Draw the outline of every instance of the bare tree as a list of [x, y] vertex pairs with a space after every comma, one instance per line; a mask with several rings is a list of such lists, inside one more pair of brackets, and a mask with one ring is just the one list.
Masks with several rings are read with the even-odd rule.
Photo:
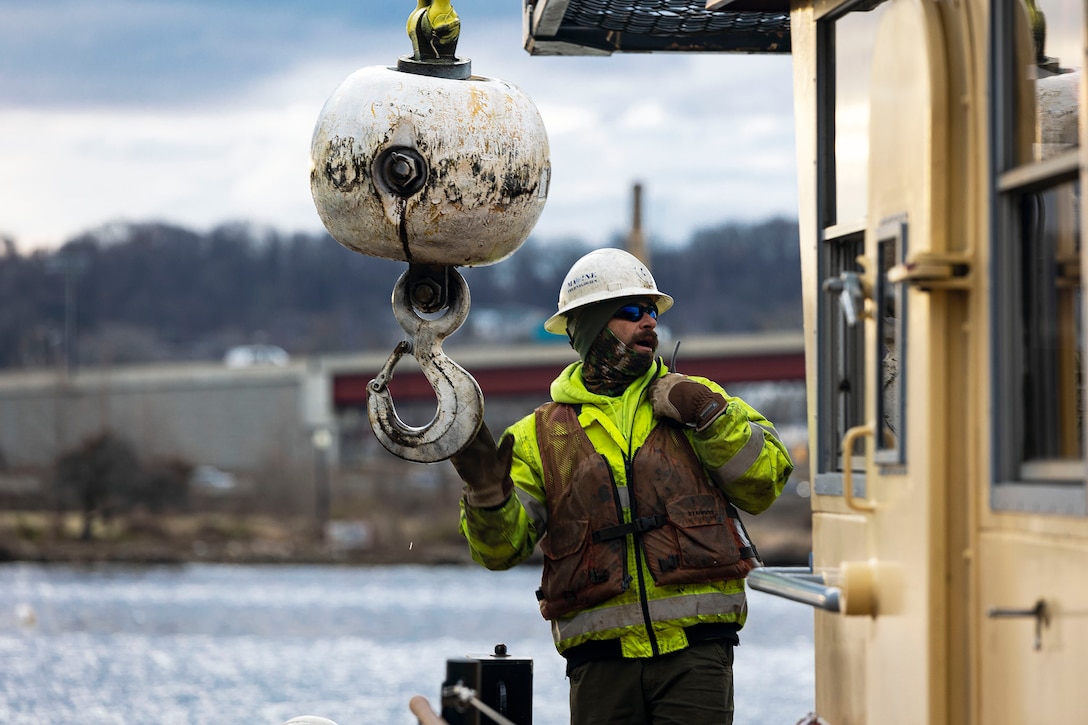
[[88, 542], [92, 537], [93, 522], [96, 516], [108, 517], [114, 509], [127, 504], [134, 488], [138, 486], [141, 473], [140, 463], [132, 446], [123, 439], [107, 431], [88, 438], [77, 448], [61, 455], [56, 464], [56, 484], [61, 500], [74, 498], [82, 514], [82, 528], [81, 539]]

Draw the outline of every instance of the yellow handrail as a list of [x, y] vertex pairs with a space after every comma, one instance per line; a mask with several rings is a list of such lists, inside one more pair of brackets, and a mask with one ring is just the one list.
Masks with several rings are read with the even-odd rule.
[[843, 437], [842, 444], [842, 451], [844, 464], [843, 471], [843, 494], [847, 505], [854, 510], [863, 511], [875, 511], [876, 504], [869, 495], [864, 499], [859, 499], [853, 495], [853, 468], [851, 463], [853, 447], [857, 439], [863, 436], [874, 437], [874, 425], [868, 424], [850, 428]]

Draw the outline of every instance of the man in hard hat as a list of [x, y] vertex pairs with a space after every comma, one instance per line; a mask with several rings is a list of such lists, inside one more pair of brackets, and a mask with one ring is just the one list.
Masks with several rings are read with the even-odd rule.
[[466, 485], [461, 505], [461, 527], [475, 560], [491, 570], [508, 569], [529, 558], [538, 542], [544, 555], [542, 582], [537, 594], [543, 616], [550, 621], [557, 650], [566, 658], [571, 687], [572, 723], [732, 723], [733, 711], [733, 649], [747, 612], [743, 577], [758, 562], [735, 508], [755, 515], [767, 509], [781, 492], [794, 466], [769, 420], [707, 378], [670, 373], [657, 353], [656, 319], [673, 305], [672, 297], [659, 291], [648, 269], [633, 256], [619, 249], [600, 249], [585, 255], [572, 266], [560, 290], [558, 310], [544, 325], [550, 333], [566, 334], [581, 360], [568, 366], [551, 385], [552, 400], [510, 427], [497, 445], [485, 425], [467, 448], [450, 459]]

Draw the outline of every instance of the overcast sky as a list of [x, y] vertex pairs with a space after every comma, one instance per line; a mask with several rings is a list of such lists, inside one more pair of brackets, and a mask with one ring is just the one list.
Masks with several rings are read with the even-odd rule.
[[[344, 78], [363, 66], [389, 66], [412, 50], [404, 26], [415, 0], [261, 0], [0, 0], [0, 236], [14, 237], [20, 250], [59, 245], [75, 234], [115, 221], [164, 221], [200, 230], [239, 220], [288, 232], [321, 230], [308, 184], [310, 137], [323, 103]], [[796, 196], [790, 58], [786, 56], [666, 54], [578, 58], [531, 57], [522, 49], [520, 1], [454, 0], [463, 25], [457, 54], [471, 59], [475, 74], [500, 78], [521, 87], [537, 104], [548, 131], [553, 172], [548, 201], [532, 236], [543, 241], [572, 236], [600, 245], [630, 226], [632, 183], [644, 184], [644, 226], [653, 243], [685, 242], [693, 231], [728, 221], [758, 221], [776, 215], [795, 216]]]

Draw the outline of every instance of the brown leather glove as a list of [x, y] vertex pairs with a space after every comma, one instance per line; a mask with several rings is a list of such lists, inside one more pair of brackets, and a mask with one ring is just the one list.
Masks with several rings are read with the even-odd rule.
[[727, 402], [725, 398], [705, 385], [694, 381], [682, 374], [669, 373], [654, 381], [649, 389], [650, 399], [655, 414], [694, 428], [697, 432], [704, 430], [726, 410]]
[[467, 504], [479, 508], [494, 508], [504, 503], [514, 487], [510, 474], [512, 461], [514, 438], [510, 435], [503, 438], [500, 447], [496, 447], [493, 437], [486, 424], [482, 423], [477, 434], [467, 447], [450, 458], [459, 476], [465, 483], [464, 496]]

